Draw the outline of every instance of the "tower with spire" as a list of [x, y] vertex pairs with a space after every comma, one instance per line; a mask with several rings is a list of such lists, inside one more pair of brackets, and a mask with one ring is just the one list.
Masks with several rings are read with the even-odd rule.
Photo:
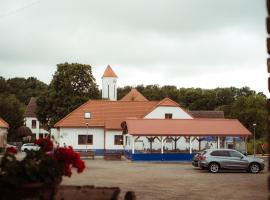
[[102, 99], [106, 99], [114, 101], [118, 100], [117, 99], [117, 78], [118, 78], [114, 71], [112, 69], [110, 65], [108, 65], [102, 77]]

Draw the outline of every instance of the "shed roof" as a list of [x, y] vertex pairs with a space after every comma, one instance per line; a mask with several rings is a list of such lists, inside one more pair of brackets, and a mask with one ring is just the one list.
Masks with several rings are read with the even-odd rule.
[[224, 112], [222, 111], [214, 111], [198, 110], [189, 110], [191, 111], [187, 111], [195, 118], [224, 118]]
[[234, 119], [130, 119], [125, 121], [128, 133], [132, 135], [143, 136], [171, 136], [175, 135], [190, 136], [247, 136], [251, 135], [250, 131], [243, 126], [238, 120]]
[[0, 119], [0, 128], [9, 128], [9, 124], [4, 120], [1, 118]]

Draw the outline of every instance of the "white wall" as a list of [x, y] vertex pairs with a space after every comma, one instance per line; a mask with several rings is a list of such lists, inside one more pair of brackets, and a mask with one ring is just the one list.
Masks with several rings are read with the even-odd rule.
[[117, 135], [122, 135], [122, 131], [112, 131], [108, 130], [110, 131], [106, 131], [106, 149], [112, 149], [121, 150], [123, 149], [123, 145], [115, 145], [114, 142], [114, 138], [115, 140], [114, 136]]
[[[31, 130], [33, 134], [37, 134], [36, 135], [37, 140], [39, 137], [39, 133], [42, 134], [48, 134], [49, 132], [41, 128], [40, 127], [40, 123], [37, 118], [31, 117], [26, 117], [24, 118], [25, 122], [25, 126], [31, 129]], [[34, 130], [32, 127], [32, 120], [36, 120], [36, 127]]]
[[0, 128], [0, 147], [4, 147], [6, 145], [7, 141], [7, 128]]
[[71, 146], [75, 149], [82, 149], [82, 150], [87, 148], [88, 149], [104, 149], [104, 129], [100, 128], [88, 128], [88, 135], [93, 135], [93, 144], [91, 145], [85, 145], [87, 144], [79, 145], [78, 142], [78, 135], [87, 135], [87, 128], [60, 128], [59, 131], [60, 136], [59, 140], [60, 146], [64, 146], [64, 142], [67, 146]]
[[[117, 78], [115, 77], [103, 77], [102, 80], [102, 98], [105, 99], [113, 100], [117, 100]], [[108, 94], [108, 84], [109, 86], [109, 97]]]
[[192, 119], [192, 117], [179, 107], [160, 106], [159, 106], [158, 107], [144, 117], [144, 118], [153, 119], [164, 119], [166, 113], [171, 113], [173, 119]]

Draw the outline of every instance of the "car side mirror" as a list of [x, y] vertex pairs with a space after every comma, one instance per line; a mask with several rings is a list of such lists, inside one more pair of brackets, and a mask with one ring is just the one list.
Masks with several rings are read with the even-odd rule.
[[243, 159], [244, 157], [245, 156], [241, 156], [240, 159]]
[[246, 151], [245, 153], [242, 154], [246, 156], [248, 155]]

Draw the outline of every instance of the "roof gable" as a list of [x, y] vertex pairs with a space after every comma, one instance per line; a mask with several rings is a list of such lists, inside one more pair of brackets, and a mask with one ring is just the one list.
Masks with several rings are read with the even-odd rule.
[[145, 98], [137, 89], [133, 88], [132, 90], [131, 88], [131, 91], [123, 97], [120, 101], [147, 101], [149, 100]]
[[4, 120], [1, 118], [0, 119], [0, 128], [9, 128], [9, 124]]
[[[145, 118], [152, 118], [152, 117], [156, 110], [158, 112], [157, 110], [161, 107], [170, 107], [167, 109], [175, 107], [178, 111], [182, 113], [182, 116], [180, 118], [184, 117], [185, 115], [185, 118], [193, 118], [193, 116], [189, 113], [177, 103], [169, 98], [167, 97], [165, 98], [159, 102], [158, 102], [156, 106], [155, 106], [148, 112], [147, 113], [144, 117]], [[156, 118], [155, 116], [154, 118]], [[158, 116], [157, 118], [159, 118]]]
[[104, 77], [113, 77], [117, 78], [117, 76], [113, 70], [110, 65], [108, 65], [104, 72], [103, 77], [102, 75], [102, 79]]
[[167, 97], [165, 98], [158, 103], [157, 106], [167, 106], [180, 107], [180, 105], [174, 101]]

